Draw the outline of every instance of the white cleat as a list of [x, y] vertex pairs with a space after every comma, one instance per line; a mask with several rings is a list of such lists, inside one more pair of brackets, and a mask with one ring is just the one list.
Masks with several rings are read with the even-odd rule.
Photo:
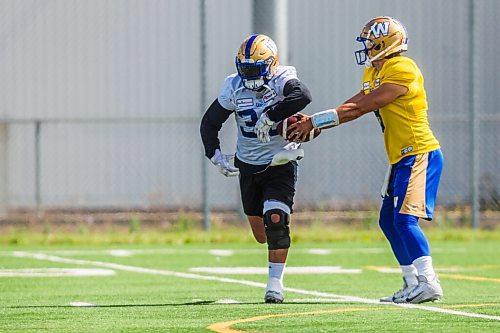
[[283, 286], [281, 280], [274, 278], [270, 278], [267, 284], [267, 286], [264, 301], [265, 299], [265, 303], [282, 303], [284, 299]]
[[418, 276], [418, 285], [407, 295], [406, 300], [407, 303], [419, 304], [420, 303], [433, 301], [441, 301], [443, 296], [443, 292], [441, 287], [440, 282], [437, 277], [430, 281], [429, 282], [425, 276]]
[[274, 291], [267, 291], [265, 295], [265, 303], [282, 303], [284, 299], [284, 296], [282, 292]]
[[402, 303], [406, 303], [406, 301], [407, 295], [418, 285], [408, 285], [404, 277], [403, 280], [403, 287], [394, 293], [394, 294], [380, 299], [380, 302], [387, 302]]

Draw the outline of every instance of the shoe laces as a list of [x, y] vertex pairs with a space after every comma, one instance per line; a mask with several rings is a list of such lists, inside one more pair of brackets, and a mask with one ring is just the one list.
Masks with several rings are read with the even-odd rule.
[[394, 293], [394, 298], [398, 298], [402, 297], [416, 287], [416, 285], [412, 286], [408, 285], [405, 279], [403, 278], [403, 287]]
[[407, 288], [407, 286], [403, 286], [403, 287], [394, 293], [393, 298], [399, 298], [403, 296], [404, 294], [405, 296], [405, 291]]

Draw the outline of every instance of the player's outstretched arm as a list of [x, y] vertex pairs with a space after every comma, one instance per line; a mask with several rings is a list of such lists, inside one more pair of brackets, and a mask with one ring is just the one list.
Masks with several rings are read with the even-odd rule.
[[302, 138], [314, 128], [319, 128], [324, 129], [331, 128], [358, 118], [365, 114], [378, 109], [390, 103], [400, 96], [407, 93], [408, 88], [397, 84], [382, 84], [379, 88], [366, 95], [361, 92], [349, 99], [343, 104], [336, 108], [318, 112], [309, 117], [306, 117], [302, 120], [290, 126], [292, 136]]
[[346, 101], [345, 100], [343, 104], [349, 103], [353, 103], [357, 102], [366, 95], [364, 93], [363, 91], [358, 92], [358, 93], [347, 100]]
[[367, 113], [371, 112], [387, 105], [400, 96], [406, 94], [409, 88], [396, 84], [386, 84], [381, 85], [380, 87], [369, 94], [361, 96], [359, 99], [353, 101], [349, 101], [337, 107], [336, 110], [339, 116], [339, 124], [354, 120]]

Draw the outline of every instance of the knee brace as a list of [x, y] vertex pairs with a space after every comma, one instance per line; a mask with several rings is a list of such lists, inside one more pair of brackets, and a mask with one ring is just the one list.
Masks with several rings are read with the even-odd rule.
[[[263, 217], [268, 245], [268, 249], [272, 250], [279, 249], [288, 249], [291, 243], [290, 236], [289, 223], [290, 215], [284, 211], [280, 209], [270, 209], [265, 212]], [[279, 216], [279, 222], [272, 222], [271, 216], [275, 214]]]

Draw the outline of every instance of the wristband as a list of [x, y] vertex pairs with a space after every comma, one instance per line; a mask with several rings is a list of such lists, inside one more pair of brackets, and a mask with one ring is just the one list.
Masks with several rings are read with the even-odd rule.
[[336, 126], [339, 125], [339, 120], [337, 112], [335, 109], [331, 109], [319, 112], [318, 112], [312, 115], [311, 118], [312, 124], [314, 128], [318, 128], [320, 129], [326, 127]]

